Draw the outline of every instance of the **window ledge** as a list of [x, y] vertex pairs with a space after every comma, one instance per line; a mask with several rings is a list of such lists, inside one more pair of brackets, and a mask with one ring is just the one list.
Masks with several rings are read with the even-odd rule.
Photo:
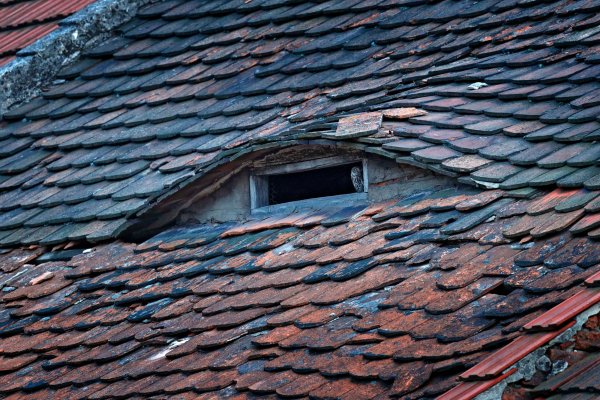
[[364, 192], [362, 193], [355, 193], [309, 199], [290, 202], [274, 205], [260, 207], [256, 208], [251, 211], [251, 216], [259, 216], [277, 213], [285, 213], [297, 211], [305, 211], [318, 210], [336, 207], [343, 207], [368, 205], [368, 193]]

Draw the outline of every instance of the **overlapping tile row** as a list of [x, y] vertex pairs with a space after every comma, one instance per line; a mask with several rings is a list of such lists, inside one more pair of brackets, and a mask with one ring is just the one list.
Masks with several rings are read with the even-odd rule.
[[[584, 281], [595, 282], [600, 269], [600, 249], [590, 238], [572, 236], [567, 226], [540, 242], [532, 236], [509, 240], [502, 233], [520, 221], [535, 200], [516, 199], [498, 191], [468, 194], [460, 188], [432, 194], [424, 193], [394, 202], [369, 206], [362, 210], [350, 209], [321, 210], [303, 214], [275, 215], [241, 225], [230, 224], [178, 227], [137, 245], [116, 241], [83, 251], [71, 258], [45, 253], [22, 250], [2, 254], [2, 311], [0, 315], [0, 392], [7, 398], [133, 398], [155, 396], [159, 398], [244, 398], [381, 399], [390, 396], [411, 399], [434, 398], [459, 384], [459, 376], [511, 341], [536, 332], [535, 326], [525, 334], [521, 328], [580, 291]], [[503, 371], [490, 371], [491, 378], [499, 378]], [[571, 254], [569, 263], [560, 262], [565, 253]]]
[[90, 4], [93, 0], [79, 0], [75, 1], [53, 0], [40, 1], [36, 0], [28, 0], [0, 2], [0, 67], [14, 59], [17, 52], [54, 30], [58, 27], [57, 22]]
[[[151, 206], [153, 198], [201, 175], [200, 168], [253, 143], [297, 137], [313, 122], [328, 124], [348, 112], [416, 106], [429, 112], [397, 123], [392, 137], [366, 138], [369, 150], [394, 155], [443, 173], [458, 175], [467, 183], [492, 187], [511, 188], [546, 186], [597, 188], [597, 80], [597, 3], [593, 1], [510, 2], [438, 1], [331, 1], [315, 3], [280, 0], [236, 1], [232, 2], [172, 0], [150, 4], [106, 42], [90, 50], [80, 61], [62, 71], [59, 82], [28, 104], [10, 110], [0, 128], [0, 201], [16, 219], [3, 226], [3, 245], [32, 242], [86, 239], [91, 241], [115, 236], [130, 216]], [[63, 229], [46, 227], [66, 218], [75, 226]], [[82, 212], [81, 208], [103, 210], [97, 214]]]

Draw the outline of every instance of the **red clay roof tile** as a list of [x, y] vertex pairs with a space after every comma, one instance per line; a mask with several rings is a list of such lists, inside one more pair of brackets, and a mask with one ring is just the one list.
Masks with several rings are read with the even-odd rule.
[[597, 272], [592, 275], [588, 277], [585, 281], [586, 285], [596, 287], [594, 286], [598, 286], [599, 283], [600, 285], [600, 272]]
[[524, 325], [524, 329], [531, 330], [541, 330], [556, 329], [567, 321], [600, 301], [600, 291], [593, 288], [589, 288], [581, 291], [534, 320]]
[[556, 330], [547, 332], [532, 333], [518, 338], [514, 340], [508, 345], [493, 353], [474, 367], [461, 374], [461, 378], [468, 380], [478, 380], [494, 378], [500, 376], [502, 372], [531, 352], [553, 339], [570, 327], [574, 325], [573, 321]]
[[517, 371], [514, 367], [503, 374], [496, 377], [492, 380], [483, 381], [467, 382], [459, 384], [449, 391], [440, 396], [437, 397], [437, 400], [462, 400], [471, 399], [482, 393], [513, 374]]

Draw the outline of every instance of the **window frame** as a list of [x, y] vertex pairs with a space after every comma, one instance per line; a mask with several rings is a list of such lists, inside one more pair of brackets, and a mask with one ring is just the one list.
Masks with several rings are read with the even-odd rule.
[[[344, 202], [366, 201], [368, 196], [369, 183], [368, 176], [368, 162], [366, 157], [362, 157], [345, 155], [340, 155], [290, 163], [251, 168], [249, 177], [250, 199], [250, 208], [251, 212], [260, 211], [275, 211], [279, 208], [286, 208], [290, 207], [299, 208], [310, 208], [318, 202], [322, 203], [325, 199], [329, 202]], [[320, 197], [294, 201], [272, 205], [268, 205], [268, 186], [267, 177], [273, 175], [282, 175], [321, 169], [338, 166], [358, 163], [362, 164], [363, 173], [364, 191], [359, 193], [351, 193], [332, 196]]]

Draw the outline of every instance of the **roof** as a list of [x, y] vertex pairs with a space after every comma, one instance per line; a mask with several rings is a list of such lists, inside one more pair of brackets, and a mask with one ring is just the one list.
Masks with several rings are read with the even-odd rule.
[[[580, 350], [590, 357], [553, 377], [548, 373], [526, 376], [527, 358], [565, 345], [577, 333], [595, 343], [598, 327], [584, 320], [598, 309], [600, 261], [600, 186], [598, 178], [598, 5], [591, 1], [509, 1], [334, 0], [316, 3], [281, 0], [223, 1], [167, 0], [147, 5], [103, 42], [88, 49], [76, 62], [64, 68], [42, 95], [5, 113], [0, 126], [0, 295], [0, 393], [9, 398], [278, 398], [471, 398], [489, 389], [525, 390], [525, 396], [598, 396], [600, 390], [593, 379], [598, 346]], [[248, 222], [170, 227], [141, 244], [129, 242], [123, 232], [170, 207], [174, 196], [188, 193], [222, 166], [232, 165], [245, 157], [297, 145], [334, 146], [375, 155], [453, 178], [457, 187], [440, 192], [424, 191], [377, 204], [259, 217]]]
[[0, 66], [9, 62], [15, 58], [16, 53], [57, 28], [59, 21], [93, 2], [93, 0], [77, 0], [73, 1], [55, 0], [1, 0], [0, 5]]
[[[502, 230], [520, 224], [526, 211], [540, 204], [540, 200], [517, 200], [486, 192], [471, 195], [448, 192], [416, 195], [391, 208], [387, 202], [360, 209], [321, 210], [311, 214], [274, 215], [250, 223], [190, 226], [168, 230], [139, 245], [114, 242], [83, 251], [75, 249], [46, 253], [35, 263], [39, 252], [15, 249], [3, 256], [3, 285], [17, 289], [1, 293], [5, 307], [1, 319], [0, 368], [4, 373], [0, 389], [7, 399], [24, 398], [30, 393], [38, 398], [137, 398], [151, 396], [181, 398], [281, 398], [344, 399], [401, 397], [407, 399], [430, 399], [457, 386], [443, 398], [468, 398], [452, 394], [467, 388], [476, 394], [504, 377], [504, 371], [521, 357], [542, 346], [573, 325], [582, 308], [581, 296], [588, 301], [600, 298], [600, 248], [591, 239], [573, 236], [564, 226], [546, 240], [526, 242], [503, 237]], [[568, 392], [600, 393], [597, 380], [586, 386], [570, 385]], [[478, 220], [473, 229], [458, 233], [456, 227]], [[468, 382], [456, 386], [460, 375]]]
[[[124, 230], [136, 215], [146, 212], [160, 199], [200, 178], [216, 163], [254, 149], [250, 146], [272, 141], [280, 145], [327, 136], [342, 115], [352, 112], [415, 106], [429, 113], [384, 125], [388, 133], [347, 141], [361, 149], [452, 176], [466, 183], [506, 189], [548, 187], [599, 189], [596, 163], [598, 152], [596, 35], [596, 4], [589, 1], [558, 1], [550, 3], [443, 1], [432, 7], [424, 1], [333, 1], [319, 4], [284, 1], [195, 2], [182, 0], [156, 3], [143, 8], [110, 39], [92, 49], [58, 76], [65, 81], [49, 87], [42, 96], [7, 112], [1, 127], [0, 201], [3, 213], [0, 223], [0, 245], [111, 239]], [[596, 212], [592, 204], [586, 212]]]

